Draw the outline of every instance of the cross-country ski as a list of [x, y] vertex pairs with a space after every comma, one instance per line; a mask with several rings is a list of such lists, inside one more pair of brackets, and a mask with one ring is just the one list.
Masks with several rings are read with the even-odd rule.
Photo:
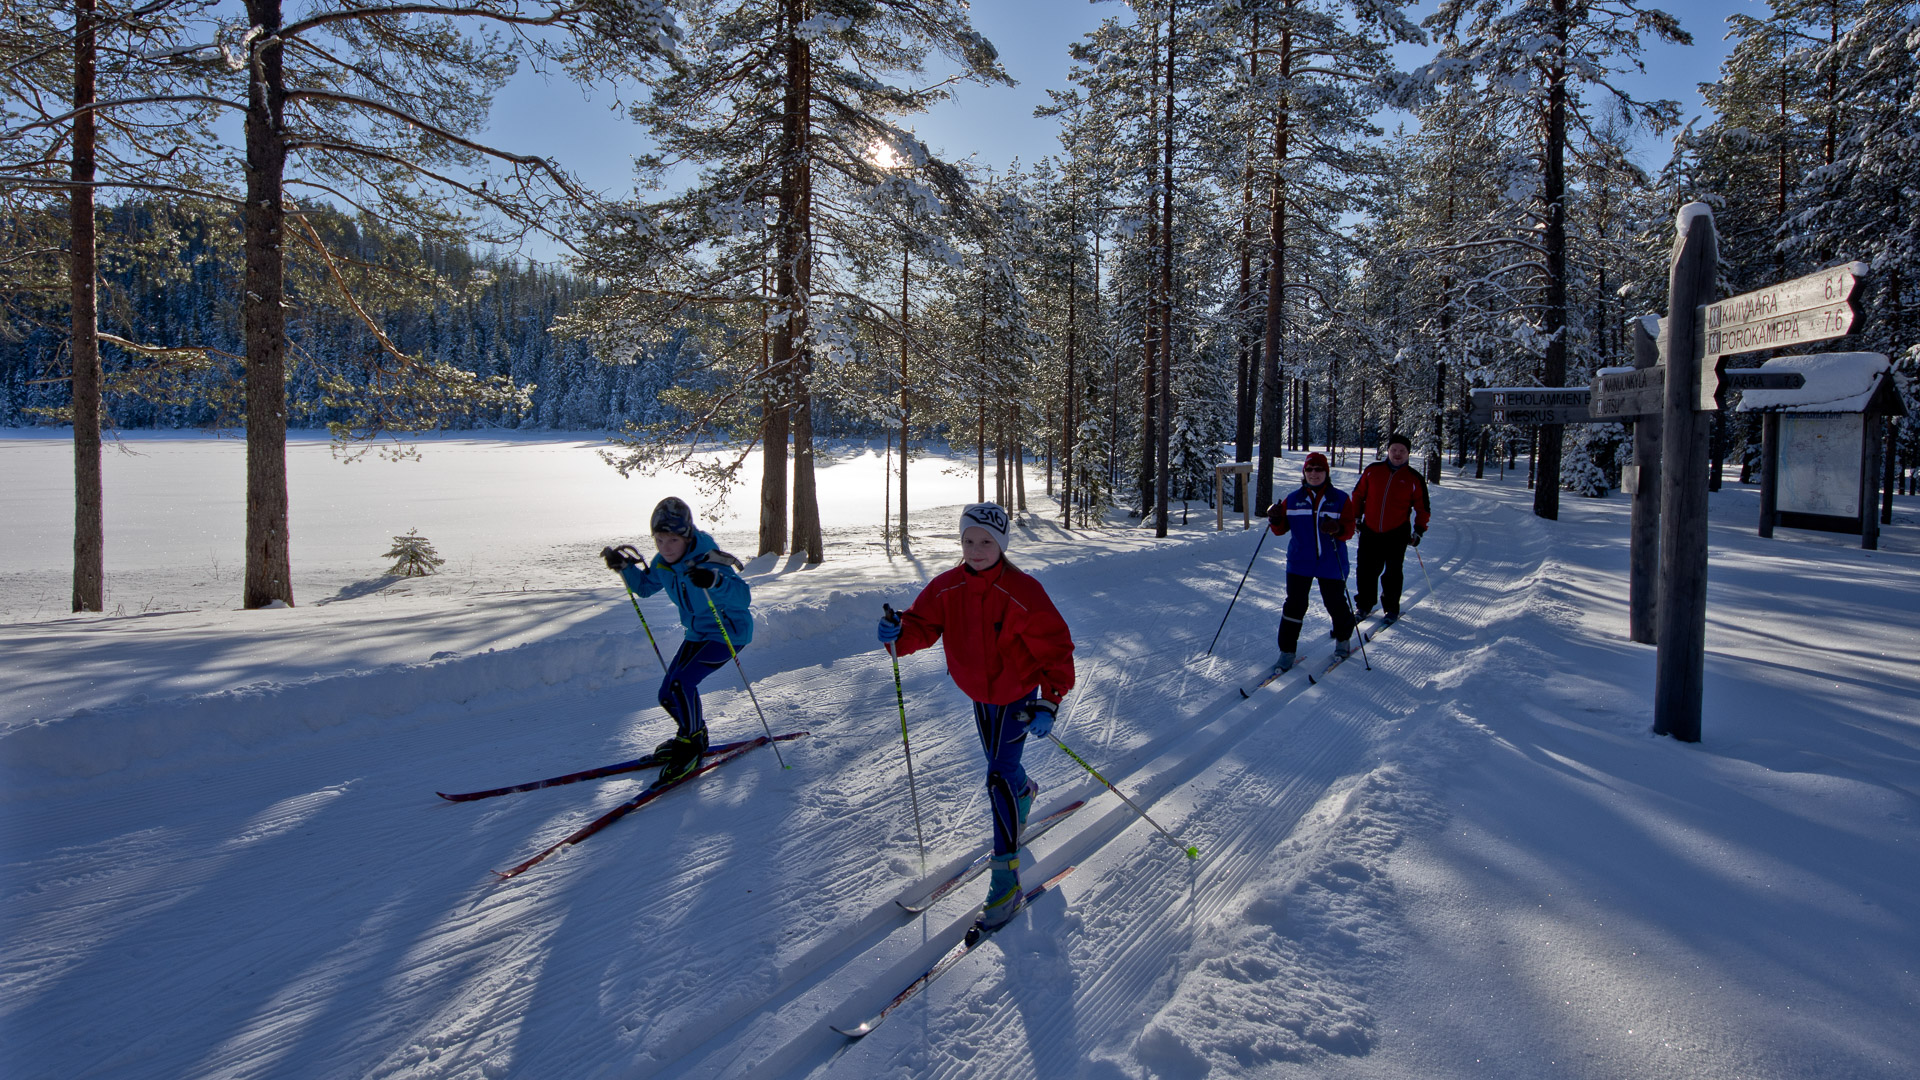
[[670, 778], [658, 780], [630, 799], [605, 812], [583, 826], [523, 861], [505, 870], [494, 871], [498, 878], [505, 880], [514, 878], [535, 866], [563, 847], [577, 844], [677, 787], [708, 773], [756, 748], [805, 736], [809, 732], [792, 732], [770, 738], [759, 736], [711, 755], [691, 770]]
[[[978, 920], [969, 926], [961, 938], [931, 966], [897, 994], [875, 1015], [855, 1025], [847, 1027], [831, 1025], [834, 1031], [851, 1039], [860, 1039], [873, 1031], [903, 1004], [917, 996], [937, 979], [955, 966], [983, 941], [1007, 922], [1003, 920], [989, 926]], [[1043, 893], [1055, 887], [1076, 868], [1070, 866], [1021, 894], [1016, 908], [1025, 908]]]
[[[649, 754], [632, 760], [561, 775], [541, 780], [508, 786], [461, 793], [436, 792], [441, 798], [455, 802], [470, 801], [564, 785], [658, 767], [663, 762], [657, 754]], [[754, 740], [740, 740], [711, 745], [704, 753], [709, 756], [722, 754], [748, 745]], [[790, 734], [778, 738], [789, 739], [797, 736]]]

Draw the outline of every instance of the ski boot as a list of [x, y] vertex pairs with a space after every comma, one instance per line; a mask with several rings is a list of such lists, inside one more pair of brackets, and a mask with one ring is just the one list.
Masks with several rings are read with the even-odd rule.
[[1022, 893], [1018, 875], [1019, 860], [1017, 854], [992, 857], [988, 897], [978, 924], [985, 929], [995, 929], [1010, 921], [1021, 905]]
[[1343, 660], [1347, 658], [1351, 655], [1351, 638], [1343, 638], [1336, 641], [1334, 648], [1334, 653], [1336, 660]]
[[662, 763], [660, 771], [654, 783], [656, 787], [667, 785], [683, 778], [698, 768], [701, 756], [707, 749], [709, 740], [707, 730], [703, 728], [690, 734], [680, 735], [661, 744], [656, 751]]
[[1019, 826], [1023, 830], [1028, 820], [1031, 808], [1039, 790], [1039, 785], [1030, 778], [1025, 788], [1016, 798], [1016, 813]]
[[1278, 673], [1284, 673], [1292, 669], [1296, 661], [1296, 653], [1292, 651], [1285, 651], [1280, 654], [1279, 660], [1274, 666], [1274, 671]]

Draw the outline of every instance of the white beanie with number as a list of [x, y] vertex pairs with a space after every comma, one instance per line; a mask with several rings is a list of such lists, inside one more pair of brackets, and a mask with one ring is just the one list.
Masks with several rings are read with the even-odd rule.
[[963, 542], [967, 529], [980, 528], [988, 532], [1003, 553], [1007, 550], [1009, 543], [1009, 518], [1006, 510], [994, 502], [970, 504], [963, 509], [960, 519], [959, 529]]

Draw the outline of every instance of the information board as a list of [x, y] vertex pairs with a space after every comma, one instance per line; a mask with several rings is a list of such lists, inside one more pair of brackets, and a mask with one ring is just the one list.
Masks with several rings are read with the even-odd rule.
[[1860, 513], [1859, 499], [1862, 479], [1864, 425], [1858, 415], [1803, 415], [1787, 413], [1780, 416], [1778, 463], [1780, 471], [1776, 506], [1780, 512], [1857, 518]]

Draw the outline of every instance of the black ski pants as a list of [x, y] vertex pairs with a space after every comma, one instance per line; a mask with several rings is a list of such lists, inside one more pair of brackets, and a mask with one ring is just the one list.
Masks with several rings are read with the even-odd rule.
[[1362, 524], [1359, 529], [1356, 581], [1356, 604], [1362, 613], [1374, 607], [1377, 596], [1385, 612], [1391, 616], [1398, 616], [1404, 580], [1404, 558], [1409, 542], [1412, 526], [1411, 521], [1402, 527], [1382, 532], [1375, 532]]
[[1348, 605], [1344, 579], [1319, 578], [1289, 573], [1286, 577], [1287, 586], [1279, 632], [1279, 647], [1282, 652], [1295, 652], [1313, 584], [1317, 579], [1323, 602], [1333, 623], [1333, 638], [1343, 640], [1350, 636], [1356, 621]]

